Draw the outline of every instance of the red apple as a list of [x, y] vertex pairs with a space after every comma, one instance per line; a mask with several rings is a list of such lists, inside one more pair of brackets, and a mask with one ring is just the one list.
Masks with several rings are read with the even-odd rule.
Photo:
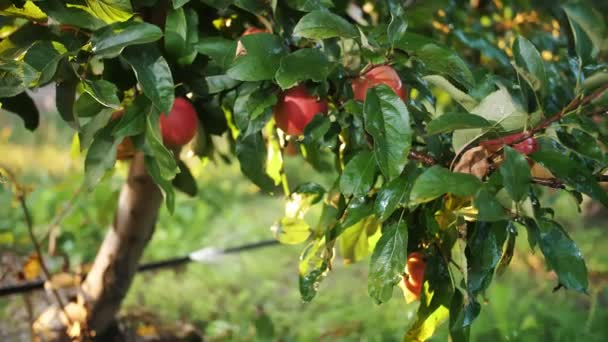
[[274, 108], [273, 113], [277, 126], [290, 135], [301, 135], [307, 125], [313, 118], [318, 113], [326, 114], [327, 110], [327, 103], [324, 99], [320, 101], [311, 95], [303, 85], [299, 85], [289, 89], [282, 94]]
[[246, 29], [241, 36], [244, 36], [252, 34], [261, 33], [268, 33], [268, 30], [256, 27], [250, 27]]
[[419, 300], [424, 280], [424, 275], [426, 267], [423, 254], [419, 252], [413, 252], [408, 255], [404, 279], [404, 284], [406, 288], [412, 297]]
[[160, 120], [160, 129], [164, 144], [170, 147], [179, 147], [188, 143], [196, 134], [198, 126], [198, 117], [193, 105], [186, 98], [176, 98], [172, 108], [168, 115], [161, 113]]
[[380, 84], [384, 84], [392, 88], [396, 95], [400, 97], [403, 101], [407, 101], [407, 91], [397, 73], [393, 68], [387, 65], [381, 65], [373, 68], [352, 82], [352, 87], [355, 100], [364, 101], [368, 89]]

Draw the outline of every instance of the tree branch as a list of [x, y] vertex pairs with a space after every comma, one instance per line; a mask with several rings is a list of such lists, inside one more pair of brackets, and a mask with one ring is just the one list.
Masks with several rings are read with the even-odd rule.
[[423, 164], [430, 165], [428, 166], [433, 165], [437, 163], [435, 159], [431, 156], [423, 152], [419, 151], [415, 151], [411, 150], [408, 155], [408, 158], [411, 160], [422, 162]]
[[[563, 189], [567, 186], [563, 182], [555, 178], [546, 178], [532, 177], [532, 182], [536, 184], [553, 188], [559, 189]], [[603, 182], [608, 182], [608, 175], [601, 175], [596, 178], [598, 182], [602, 183]]]

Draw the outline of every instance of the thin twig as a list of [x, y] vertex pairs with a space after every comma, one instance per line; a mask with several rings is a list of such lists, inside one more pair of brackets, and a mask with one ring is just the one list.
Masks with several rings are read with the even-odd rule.
[[[33, 223], [31, 215], [26, 202], [25, 190], [21, 187], [12, 171], [7, 167], [1, 164], [0, 165], [0, 169], [2, 169], [10, 182], [12, 183], [15, 188], [15, 192], [14, 193], [18, 200], [21, 206], [28, 231], [31, 240], [39, 259], [41, 268], [45, 277], [45, 281], [51, 280], [51, 275], [43, 259], [40, 245], [33, 231]], [[65, 310], [65, 306], [57, 290], [51, 286], [50, 288], [52, 293], [70, 325], [73, 324], [71, 319]]]
[[25, 294], [21, 297], [23, 298], [26, 310], [28, 316], [28, 320], [30, 328], [30, 336], [32, 341], [34, 341], [36, 335], [33, 327], [34, 319], [34, 314], [32, 305], [31, 300], [31, 294]]
[[57, 228], [62, 221], [71, 213], [77, 198], [81, 193], [84, 187], [80, 186], [72, 195], [68, 203], [64, 205], [61, 211], [56, 215], [48, 226], [45, 235], [40, 239], [43, 241], [49, 239], [48, 243], [49, 247], [49, 253], [54, 254], [54, 248], [56, 236], [56, 232]]
[[[545, 186], [558, 189], [563, 189], [567, 186], [563, 182], [555, 178], [546, 178], [532, 177], [532, 182], [536, 184]], [[599, 182], [608, 182], [608, 175], [601, 175], [595, 179]]]

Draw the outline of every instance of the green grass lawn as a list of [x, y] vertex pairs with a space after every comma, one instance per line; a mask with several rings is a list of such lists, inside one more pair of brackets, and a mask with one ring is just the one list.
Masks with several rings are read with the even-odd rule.
[[[348, 341], [400, 341], [415, 314], [417, 303], [406, 305], [399, 290], [395, 290], [392, 300], [380, 306], [374, 304], [367, 294], [367, 261], [347, 267], [337, 258], [334, 270], [321, 285], [317, 297], [310, 303], [303, 303], [298, 295], [297, 264], [301, 246], [275, 246], [225, 257], [211, 264], [193, 264], [176, 269], [138, 275], [123, 308], [123, 312], [149, 311], [167, 322], [180, 320], [191, 322], [211, 340], [249, 340], [274, 338], [283, 341], [343, 340]], [[557, 282], [544, 269], [541, 257], [537, 254], [530, 256], [523, 230], [518, 238], [518, 252], [511, 268], [490, 287], [480, 317], [473, 325], [472, 336], [474, 341], [605, 341], [608, 337], [608, 292], [606, 284], [593, 280], [589, 296], [562, 290], [551, 292]], [[201, 247], [228, 247], [273, 237], [268, 227], [283, 214], [282, 197], [259, 194], [253, 185], [241, 176], [237, 164], [189, 162], [199, 182], [199, 195], [195, 198], [178, 195], [175, 214], [171, 215], [163, 207], [155, 235], [144, 255], [144, 262], [184, 255]], [[0, 139], [0, 150], [6, 162], [16, 165], [23, 180], [34, 188], [27, 198], [35, 218], [37, 234], [44, 235], [46, 226], [69, 199], [82, 181], [81, 157], [68, 158], [63, 168], [55, 166], [50, 173], [44, 165], [54, 158], [34, 158], [26, 163], [17, 157], [24, 151], [31, 151], [39, 142], [13, 122], [15, 128], [10, 137]], [[122, 164], [92, 192], [80, 196], [61, 225], [62, 237], [59, 242], [75, 263], [91, 261], [112, 217], [118, 192], [126, 173], [126, 165]], [[566, 227], [581, 248], [591, 271], [608, 271], [608, 236], [602, 223], [584, 228], [568, 197], [558, 197], [558, 217], [575, 225]], [[0, 191], [0, 246], [24, 254], [31, 251], [19, 209], [5, 190]], [[287, 170], [292, 188], [314, 172], [297, 159], [290, 159]], [[47, 147], [44, 153], [67, 155], [72, 136], [54, 133], [57, 142]], [[445, 325], [433, 340], [446, 341], [447, 333]], [[10, 302], [21, 298], [0, 299], [0, 307]], [[327, 185], [327, 177], [313, 176], [320, 183]], [[0, 309], [2, 318], [7, 319], [11, 313]], [[56, 269], [61, 265], [55, 260], [51, 266]]]

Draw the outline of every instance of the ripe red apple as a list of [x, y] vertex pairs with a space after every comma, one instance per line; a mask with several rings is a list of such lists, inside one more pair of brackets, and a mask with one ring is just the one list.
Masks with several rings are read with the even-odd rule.
[[160, 120], [160, 129], [164, 144], [170, 147], [179, 147], [188, 143], [196, 134], [198, 127], [198, 117], [193, 105], [186, 99], [179, 97], [175, 99], [173, 106], [168, 115], [161, 113]]
[[244, 36], [252, 34], [261, 33], [268, 33], [268, 30], [256, 27], [250, 27], [246, 29], [241, 36]]
[[419, 300], [424, 280], [424, 276], [426, 265], [423, 254], [419, 252], [413, 252], [408, 255], [405, 273], [404, 278], [404, 284], [406, 288], [412, 297]]
[[289, 89], [279, 96], [278, 101], [273, 110], [274, 117], [278, 127], [290, 135], [301, 135], [307, 125], [313, 118], [318, 113], [326, 114], [327, 110], [327, 102], [324, 100], [319, 101], [309, 93], [307, 89], [302, 84]]
[[373, 68], [352, 82], [352, 87], [355, 100], [364, 101], [368, 89], [380, 84], [384, 84], [392, 88], [396, 95], [400, 97], [403, 101], [407, 101], [407, 91], [397, 73], [393, 68], [387, 65], [381, 65]]

